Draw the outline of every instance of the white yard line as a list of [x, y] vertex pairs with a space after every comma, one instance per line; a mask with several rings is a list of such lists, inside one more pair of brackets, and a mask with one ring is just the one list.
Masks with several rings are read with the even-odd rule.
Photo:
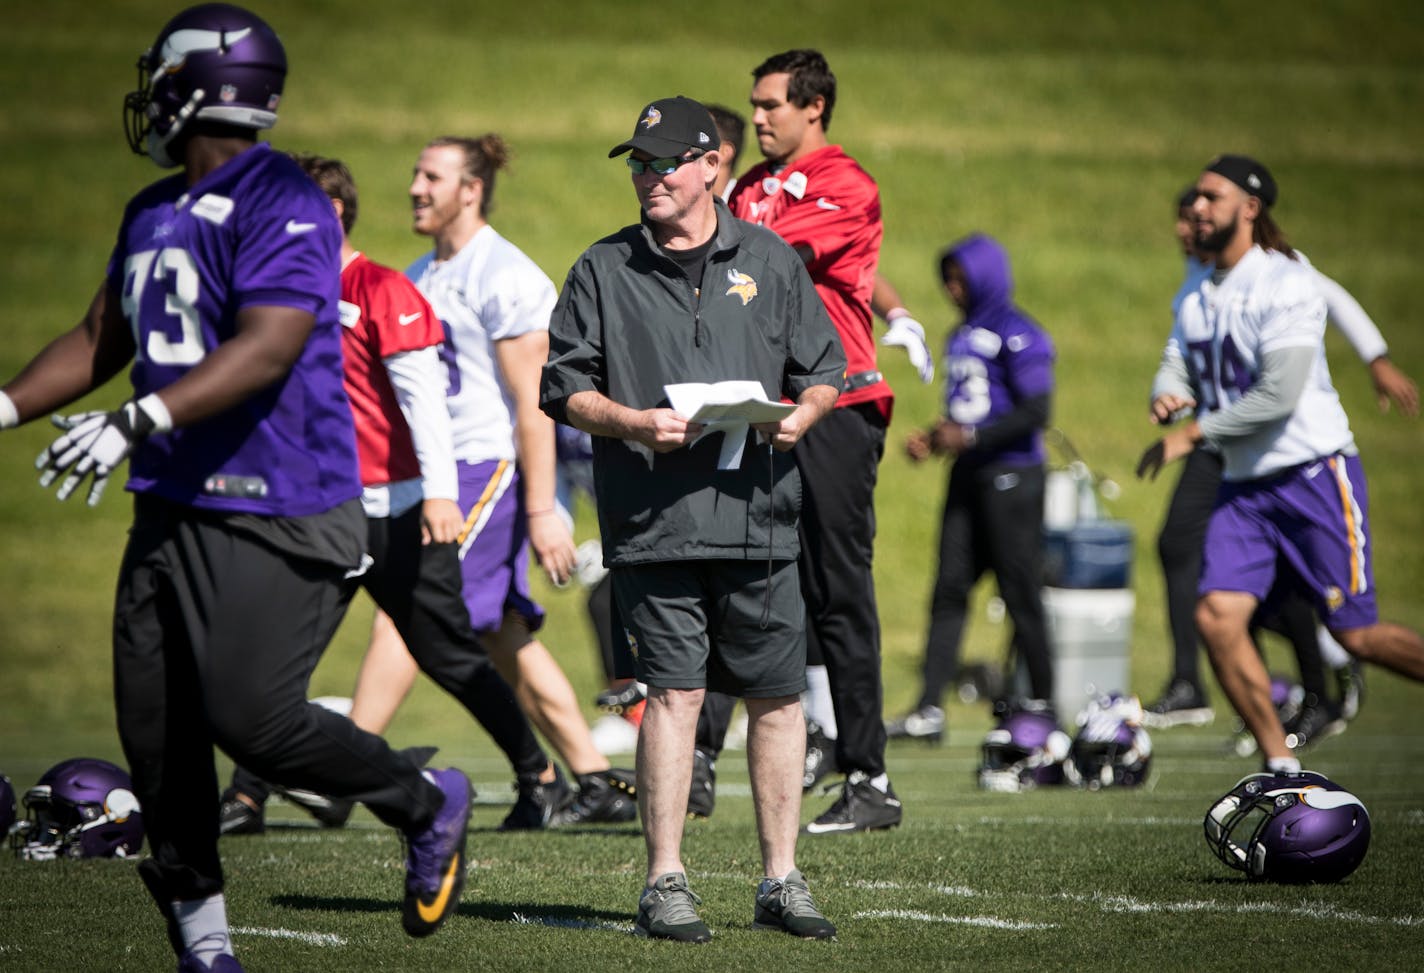
[[[1226, 903], [1208, 899], [1167, 902], [1154, 902], [1123, 895], [1058, 893], [1053, 895], [1013, 895], [1015, 899], [1064, 900], [1097, 906], [1102, 912], [1124, 914], [1148, 914], [1153, 913], [1184, 914], [1208, 912], [1226, 914], [1272, 914], [1308, 919], [1411, 928], [1424, 926], [1424, 916], [1377, 916], [1320, 903], [1296, 905], [1264, 902], [1248, 903]], [[1057, 928], [1050, 924], [1035, 924], [991, 917], [952, 917], [908, 910], [869, 910], [856, 913], [856, 918], [885, 918], [927, 922], [951, 922], [1005, 929], [1030, 929]], [[930, 892], [961, 898], [972, 898], [983, 894], [965, 886], [908, 884], [883, 881], [848, 882], [851, 887], [872, 890]]]
[[629, 933], [633, 932], [633, 923], [627, 922], [622, 923], [584, 920], [573, 917], [553, 916], [529, 916], [516, 912], [511, 917], [514, 924], [539, 925], [556, 928], [562, 928]]
[[297, 941], [305, 944], [326, 947], [341, 947], [347, 945], [347, 940], [340, 936], [328, 933], [319, 933], [273, 928], [251, 927], [235, 927], [231, 929], [233, 935]]
[[923, 912], [904, 910], [874, 910], [854, 913], [852, 919], [893, 919], [934, 923], [958, 924], [1014, 931], [1030, 931], [1054, 929], [1058, 928], [1057, 924], [1025, 922], [982, 916], [969, 917], [938, 915]]

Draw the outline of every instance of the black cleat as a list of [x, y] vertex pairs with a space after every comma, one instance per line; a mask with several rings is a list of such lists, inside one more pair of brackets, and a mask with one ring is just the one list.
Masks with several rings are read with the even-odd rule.
[[324, 828], [338, 828], [344, 826], [353, 810], [354, 804], [351, 800], [328, 797], [309, 790], [274, 786], [273, 791], [306, 811]]
[[827, 775], [838, 770], [835, 754], [835, 740], [828, 737], [817, 722], [808, 719], [805, 761], [803, 776], [803, 792], [811, 790]]
[[1168, 684], [1160, 697], [1144, 709], [1143, 723], [1150, 728], [1163, 729], [1182, 725], [1203, 726], [1212, 723], [1215, 714], [1208, 704], [1200, 687], [1184, 679], [1175, 679]]
[[255, 808], [238, 797], [238, 792], [232, 788], [228, 788], [221, 797], [220, 816], [220, 835], [245, 835], [260, 834], [265, 831], [264, 814], [262, 808]]
[[559, 768], [554, 765], [554, 780], [546, 783], [539, 782], [539, 774], [520, 774], [516, 783], [517, 795], [515, 804], [499, 826], [499, 831], [538, 830], [549, 827], [554, 815], [571, 802], [574, 796], [572, 791]]
[[600, 823], [627, 823], [637, 818], [636, 782], [633, 771], [613, 768], [605, 771], [577, 776], [578, 793], [553, 813], [546, 826], [552, 828]]
[[1343, 732], [1347, 725], [1337, 704], [1327, 700], [1322, 700], [1313, 694], [1307, 694], [1297, 714], [1284, 724], [1287, 746], [1293, 751], [1302, 751], [1325, 739]]
[[884, 722], [886, 734], [888, 739], [917, 739], [932, 743], [938, 743], [942, 741], [946, 723], [945, 712], [940, 706], [925, 705], [909, 712], [902, 717]]
[[628, 712], [646, 699], [646, 694], [636, 680], [627, 680], [626, 682], [610, 687], [598, 693], [595, 699], [596, 706], [603, 711], [620, 715]]
[[854, 771], [844, 782], [841, 796], [821, 815], [805, 826], [804, 834], [842, 833], [888, 829], [900, 825], [902, 817], [902, 805], [891, 787], [884, 792], [875, 787], [863, 771]]

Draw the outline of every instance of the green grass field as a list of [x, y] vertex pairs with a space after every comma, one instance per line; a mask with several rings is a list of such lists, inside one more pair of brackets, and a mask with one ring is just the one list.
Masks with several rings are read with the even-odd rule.
[[[439, 0], [416, 7], [311, 0], [259, 9], [282, 33], [292, 65], [275, 145], [344, 157], [363, 189], [356, 243], [378, 260], [402, 267], [424, 248], [409, 231], [405, 186], [418, 148], [434, 134], [501, 131], [515, 149], [514, 169], [500, 177], [492, 222], [559, 281], [585, 245], [636, 217], [624, 168], [604, 157], [648, 99], [679, 93], [743, 108], [754, 64], [789, 46], [821, 47], [842, 83], [831, 132], [881, 183], [887, 231], [882, 264], [937, 345], [953, 322], [932, 271], [939, 248], [973, 229], [996, 234], [1013, 254], [1020, 302], [1053, 332], [1060, 352], [1055, 420], [1094, 467], [1124, 487], [1111, 512], [1137, 529], [1131, 689], [1150, 697], [1162, 686], [1168, 660], [1154, 538], [1175, 473], [1152, 485], [1132, 480], [1135, 459], [1153, 437], [1144, 406], [1182, 268], [1169, 232], [1174, 194], [1218, 151], [1253, 153], [1272, 167], [1282, 188], [1276, 217], [1316, 265], [1346, 286], [1377, 319], [1401, 368], [1424, 379], [1415, 268], [1424, 237], [1424, 8], [1402, 2], [1011, 3], [949, 6], [916, 0], [875, 9], [842, 0], [785, 8], [734, 0], [715, 9], [551, 0], [485, 8]], [[1226, 969], [1254, 959], [1345, 969], [1424, 968], [1424, 777], [1418, 687], [1373, 671], [1362, 717], [1306, 760], [1360, 794], [1372, 813], [1375, 843], [1363, 868], [1339, 887], [1250, 886], [1214, 859], [1200, 836], [1206, 806], [1256, 763], [1222, 753], [1231, 725], [1220, 699], [1214, 727], [1158, 733], [1153, 786], [1136, 792], [981, 794], [970, 776], [989, 720], [982, 706], [953, 703], [947, 747], [892, 746], [889, 768], [908, 811], [897, 832], [802, 841], [800, 861], [841, 934], [836, 944], [801, 944], [748, 931], [757, 858], [743, 755], [724, 756], [717, 814], [689, 827], [686, 860], [717, 939], [700, 950], [642, 943], [628, 936], [644, 851], [634, 830], [495, 836], [510, 776], [482, 733], [440, 692], [422, 684], [390, 730], [394, 744], [433, 743], [479, 787], [469, 883], [460, 913], [432, 940], [408, 941], [399, 930], [400, 849], [364, 811], [342, 832], [317, 833], [296, 809], [274, 805], [268, 836], [223, 841], [235, 942], [248, 970], [613, 969], [672, 961], [693, 970], [800, 964], [813, 968]], [[10, 11], [0, 70], [0, 246], [1, 382], [79, 316], [101, 275], [124, 202], [158, 171], [124, 149], [119, 114], [137, 55], [177, 7], [148, 0], [55, 0]], [[57, 502], [36, 484], [31, 460], [52, 438], [46, 423], [0, 433], [0, 768], [22, 790], [59, 759], [79, 755], [120, 759], [109, 688], [110, 597], [130, 511], [115, 486], [96, 510]], [[0, 970], [62, 970], [88, 960], [115, 971], [171, 968], [159, 921], [127, 862], [25, 864], [0, 854]], [[906, 430], [933, 418], [939, 389], [920, 386], [901, 354], [883, 357], [900, 397], [876, 505], [887, 712], [901, 712], [916, 697], [943, 469], [911, 467], [898, 447]], [[1329, 336], [1330, 360], [1370, 475], [1377, 583], [1385, 616], [1424, 629], [1420, 422], [1382, 414], [1346, 342]], [[579, 591], [540, 589], [550, 610], [547, 640], [588, 702], [599, 680]], [[371, 612], [359, 602], [315, 676], [313, 694], [348, 694]], [[1007, 634], [978, 610], [964, 643], [967, 661], [997, 661]], [[125, 395], [118, 382], [91, 399], [110, 406]], [[1273, 669], [1291, 670], [1280, 644], [1267, 644]]]

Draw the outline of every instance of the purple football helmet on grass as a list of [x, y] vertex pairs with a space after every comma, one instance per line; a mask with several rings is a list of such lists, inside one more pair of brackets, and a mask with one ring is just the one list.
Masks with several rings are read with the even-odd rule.
[[29, 860], [50, 860], [60, 858], [132, 857], [140, 851], [144, 836], [142, 816], [129, 774], [116, 765], [100, 759], [74, 758], [55, 765], [22, 798], [28, 817], [15, 828], [11, 843], [19, 857]]
[[1074, 740], [1064, 770], [1071, 782], [1092, 790], [1114, 786], [1136, 787], [1145, 782], [1151, 765], [1152, 743], [1142, 724], [1144, 713], [1137, 696], [1113, 694], [1092, 700], [1079, 717], [1080, 730]]
[[987, 734], [981, 748], [981, 762], [977, 774], [978, 785], [985, 790], [1019, 792], [1043, 785], [1061, 784], [1064, 779], [1063, 762], [1070, 750], [1070, 738], [1059, 728], [1056, 718], [1047, 705], [1037, 701], [1027, 701], [1008, 710], [995, 728]]
[[1204, 819], [1205, 837], [1217, 856], [1229, 866], [1245, 872], [1251, 879], [1287, 883], [1338, 882], [1353, 872], [1362, 861], [1369, 846], [1371, 828], [1368, 813], [1359, 798], [1323, 776], [1312, 772], [1248, 775], [1214, 804]]
[[139, 87], [124, 98], [125, 129], [130, 147], [136, 154], [146, 154], [159, 165], [168, 169], [180, 164], [170, 146], [193, 121], [207, 121], [249, 129], [264, 129], [274, 127], [287, 69], [284, 47], [271, 27], [258, 16], [236, 5], [211, 3], [194, 6], [178, 14], [163, 28], [153, 46], [138, 58]]

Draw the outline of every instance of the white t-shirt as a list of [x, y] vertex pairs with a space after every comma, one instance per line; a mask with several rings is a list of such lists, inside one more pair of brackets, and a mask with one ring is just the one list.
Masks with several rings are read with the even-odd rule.
[[1196, 277], [1195, 286], [1181, 293], [1170, 345], [1182, 356], [1200, 392], [1199, 412], [1206, 413], [1224, 409], [1241, 398], [1257, 380], [1263, 354], [1298, 346], [1315, 349], [1310, 374], [1295, 408], [1288, 415], [1245, 436], [1222, 439], [1220, 446], [1225, 463], [1224, 478], [1234, 481], [1255, 479], [1337, 452], [1355, 450], [1346, 414], [1331, 381], [1322, 343], [1327, 309], [1310, 266], [1254, 246], [1218, 284], [1210, 273]]
[[547, 329], [557, 295], [553, 283], [535, 263], [487, 224], [455, 256], [439, 263], [431, 252], [414, 262], [405, 272], [433, 306], [445, 326], [447, 362], [453, 355], [457, 370], [451, 374], [448, 397], [456, 459], [466, 462], [515, 459], [513, 401], [495, 357], [495, 342]]

